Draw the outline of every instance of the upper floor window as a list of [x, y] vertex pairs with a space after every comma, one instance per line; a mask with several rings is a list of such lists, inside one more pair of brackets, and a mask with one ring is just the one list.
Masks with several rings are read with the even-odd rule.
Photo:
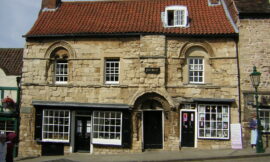
[[52, 72], [52, 74], [53, 78], [52, 78], [56, 85], [57, 84], [67, 84], [68, 82], [68, 51], [65, 49], [61, 47], [59, 48], [58, 48], [52, 53], [50, 57], [51, 57], [52, 63], [54, 68]]
[[105, 83], [108, 84], [119, 84], [119, 71], [120, 67], [119, 63], [119, 59], [106, 59], [105, 64]]
[[63, 84], [67, 83], [68, 79], [68, 64], [67, 60], [58, 60], [56, 61], [55, 72], [55, 83], [62, 84]]
[[187, 20], [188, 18], [188, 14], [187, 7], [185, 6], [167, 6], [165, 10], [165, 22], [167, 27], [186, 27], [188, 22]]
[[189, 83], [203, 83], [204, 81], [204, 62], [203, 58], [189, 58], [188, 61], [189, 78]]

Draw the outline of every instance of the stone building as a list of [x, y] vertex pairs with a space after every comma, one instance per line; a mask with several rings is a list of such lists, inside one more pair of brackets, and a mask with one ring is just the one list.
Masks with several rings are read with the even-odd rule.
[[[256, 66], [258, 71], [261, 72], [261, 83], [258, 89], [259, 96], [260, 114], [259, 114], [264, 128], [263, 133], [263, 137], [267, 137], [269, 132], [270, 120], [270, 29], [270, 0], [257, 0], [256, 2], [251, 0], [235, 0], [233, 4], [231, 0], [228, 0], [227, 3], [230, 9], [233, 18], [236, 25], [237, 24], [239, 31], [238, 52], [239, 58], [240, 84], [241, 105], [240, 103], [241, 111], [241, 118], [243, 129], [243, 140], [245, 146], [249, 146], [250, 142], [250, 133], [249, 124], [248, 124], [252, 114], [255, 113], [255, 97], [254, 93], [255, 91], [250, 80], [250, 75], [253, 70], [253, 66]], [[263, 144], [268, 145], [266, 138]]]
[[0, 102], [0, 133], [4, 133], [7, 134], [13, 132], [18, 133], [19, 115], [18, 113], [19, 111], [18, 107], [20, 103], [20, 95], [19, 84], [21, 76], [22, 71], [23, 55], [23, 49], [21, 48], [0, 48]]
[[62, 2], [58, 0], [43, 0], [39, 16], [31, 30], [25, 35], [26, 39], [22, 80], [22, 94], [19, 156], [62, 154], [82, 151], [97, 154], [128, 152], [139, 152], [149, 149], [178, 150], [182, 147], [191, 147], [209, 149], [227, 148], [231, 147], [230, 124], [239, 123], [238, 88], [237, 42], [237, 31], [225, 4], [219, 1], [203, 0], [198, 1], [182, 0], [165, 0], [153, 1], [149, 0], [104, 2]]

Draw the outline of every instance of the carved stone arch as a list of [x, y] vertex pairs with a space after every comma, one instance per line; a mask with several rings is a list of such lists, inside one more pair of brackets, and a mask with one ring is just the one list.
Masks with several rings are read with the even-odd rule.
[[152, 104], [158, 105], [156, 104], [161, 104], [162, 108], [166, 111], [168, 111], [172, 110], [170, 109], [175, 107], [173, 102], [171, 98], [170, 97], [165, 95], [160, 95], [162, 94], [157, 92], [151, 91], [144, 92], [138, 93], [135, 94], [132, 99], [130, 103], [134, 108], [140, 109], [141, 108], [141, 104], [145, 103], [145, 101], [150, 100], [156, 101], [156, 102]]
[[53, 54], [55, 50], [59, 49], [63, 49], [67, 50], [68, 54], [68, 58], [71, 59], [75, 59], [76, 57], [76, 56], [75, 52], [71, 46], [71, 45], [64, 41], [59, 41], [61, 42], [56, 42], [51, 45], [47, 50], [45, 54], [45, 58], [49, 59], [51, 56], [51, 54]]
[[186, 56], [187, 54], [190, 49], [195, 47], [199, 47], [205, 50], [209, 56], [210, 57], [214, 57], [214, 53], [212, 48], [210, 44], [204, 41], [205, 42], [189, 42], [185, 43], [180, 51], [179, 57], [185, 59], [188, 57]]

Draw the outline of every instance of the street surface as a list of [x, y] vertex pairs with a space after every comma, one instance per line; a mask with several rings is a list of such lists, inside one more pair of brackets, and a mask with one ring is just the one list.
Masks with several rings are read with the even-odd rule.
[[[250, 158], [244, 158], [230, 159], [226, 159], [216, 160], [218, 159], [212, 160], [205, 160], [191, 161], [194, 162], [270, 162], [270, 156], [266, 156], [262, 157], [258, 157]], [[183, 161], [186, 162], [188, 161]]]

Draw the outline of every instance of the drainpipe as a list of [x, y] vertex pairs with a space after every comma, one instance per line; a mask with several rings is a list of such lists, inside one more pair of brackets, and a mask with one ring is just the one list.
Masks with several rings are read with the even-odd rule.
[[241, 95], [242, 97], [241, 92], [241, 82], [240, 78], [241, 80], [240, 74], [240, 70], [239, 55], [239, 37], [238, 37], [235, 42], [236, 44], [236, 49], [237, 65], [237, 71], [238, 75], [237, 73], [238, 87], [238, 102], [239, 106], [238, 104], [239, 108], [238, 110], [239, 116], [239, 123], [241, 123]]

